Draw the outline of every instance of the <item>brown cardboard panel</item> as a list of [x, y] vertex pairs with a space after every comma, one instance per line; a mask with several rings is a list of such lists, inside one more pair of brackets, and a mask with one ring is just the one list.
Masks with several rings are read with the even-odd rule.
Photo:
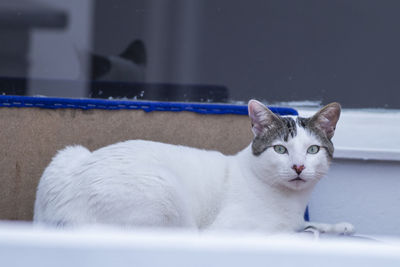
[[0, 220], [31, 220], [37, 184], [43, 171], [57, 151], [68, 145], [78, 144], [83, 145], [92, 150], [121, 141], [133, 139], [143, 139], [221, 151], [226, 154], [233, 154], [244, 148], [250, 143], [252, 136], [249, 119], [245, 116], [239, 115], [203, 115], [187, 112], [147, 112], [135, 110], [90, 110], [62, 109], [54, 110], [34, 108], [0, 108], [0, 171]]

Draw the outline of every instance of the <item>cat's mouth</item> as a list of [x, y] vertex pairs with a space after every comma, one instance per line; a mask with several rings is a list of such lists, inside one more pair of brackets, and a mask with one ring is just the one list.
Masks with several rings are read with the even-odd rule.
[[294, 182], [298, 181], [302, 182], [306, 182], [306, 181], [298, 176], [299, 177], [297, 177], [293, 179], [289, 180], [289, 182]]

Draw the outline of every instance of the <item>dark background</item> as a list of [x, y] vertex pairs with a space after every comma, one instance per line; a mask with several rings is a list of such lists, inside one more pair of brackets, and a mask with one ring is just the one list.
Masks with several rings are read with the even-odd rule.
[[[209, 85], [226, 88], [227, 97], [224, 101], [246, 101], [251, 98], [257, 98], [270, 103], [309, 100], [323, 104], [337, 100], [346, 108], [400, 108], [399, 94], [400, 78], [399, 68], [400, 56], [400, 1], [353, 0], [321, 1], [256, 0], [242, 1], [220, 0], [98, 0], [93, 2], [92, 52], [102, 55], [117, 55], [133, 40], [140, 39], [145, 44], [148, 60], [145, 70], [145, 79], [139, 83], [190, 85]], [[207, 96], [200, 98], [196, 101], [207, 101]]]

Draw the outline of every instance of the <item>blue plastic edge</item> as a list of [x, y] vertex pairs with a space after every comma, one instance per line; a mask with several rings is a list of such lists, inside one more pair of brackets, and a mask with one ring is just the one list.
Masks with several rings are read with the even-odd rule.
[[[87, 110], [93, 109], [116, 110], [126, 109], [137, 110], [144, 110], [145, 112], [160, 111], [168, 111], [175, 112], [186, 111], [204, 114], [226, 114], [247, 115], [248, 113], [247, 105], [219, 104], [187, 103], [185, 102], [168, 102], [146, 101], [116, 100], [92, 99], [59, 98], [49, 97], [12, 96], [10, 95], [0, 95], [0, 107], [7, 107], [26, 108], [30, 107], [50, 109], [54, 109], [67, 108]], [[276, 107], [269, 107], [272, 112], [282, 115], [298, 115], [298, 112], [294, 108]]]
[[304, 215], [304, 220], [306, 221], [310, 221], [309, 210], [308, 206], [307, 205]]

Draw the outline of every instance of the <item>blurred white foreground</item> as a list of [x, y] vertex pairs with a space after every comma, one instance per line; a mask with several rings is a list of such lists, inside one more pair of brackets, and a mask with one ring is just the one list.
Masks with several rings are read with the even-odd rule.
[[175, 266], [253, 266], [365, 266], [400, 266], [400, 244], [396, 241], [374, 241], [355, 238], [324, 238], [320, 240], [314, 240], [311, 235], [283, 236], [266, 237], [259, 234], [238, 233], [200, 234], [191, 232], [175, 231], [125, 231], [108, 228], [85, 229], [75, 230], [62, 230], [38, 228], [30, 225], [0, 223], [0, 256], [1, 266], [38, 266], [42, 267], [51, 266], [63, 267], [94, 266], [98, 267], [105, 266]]

